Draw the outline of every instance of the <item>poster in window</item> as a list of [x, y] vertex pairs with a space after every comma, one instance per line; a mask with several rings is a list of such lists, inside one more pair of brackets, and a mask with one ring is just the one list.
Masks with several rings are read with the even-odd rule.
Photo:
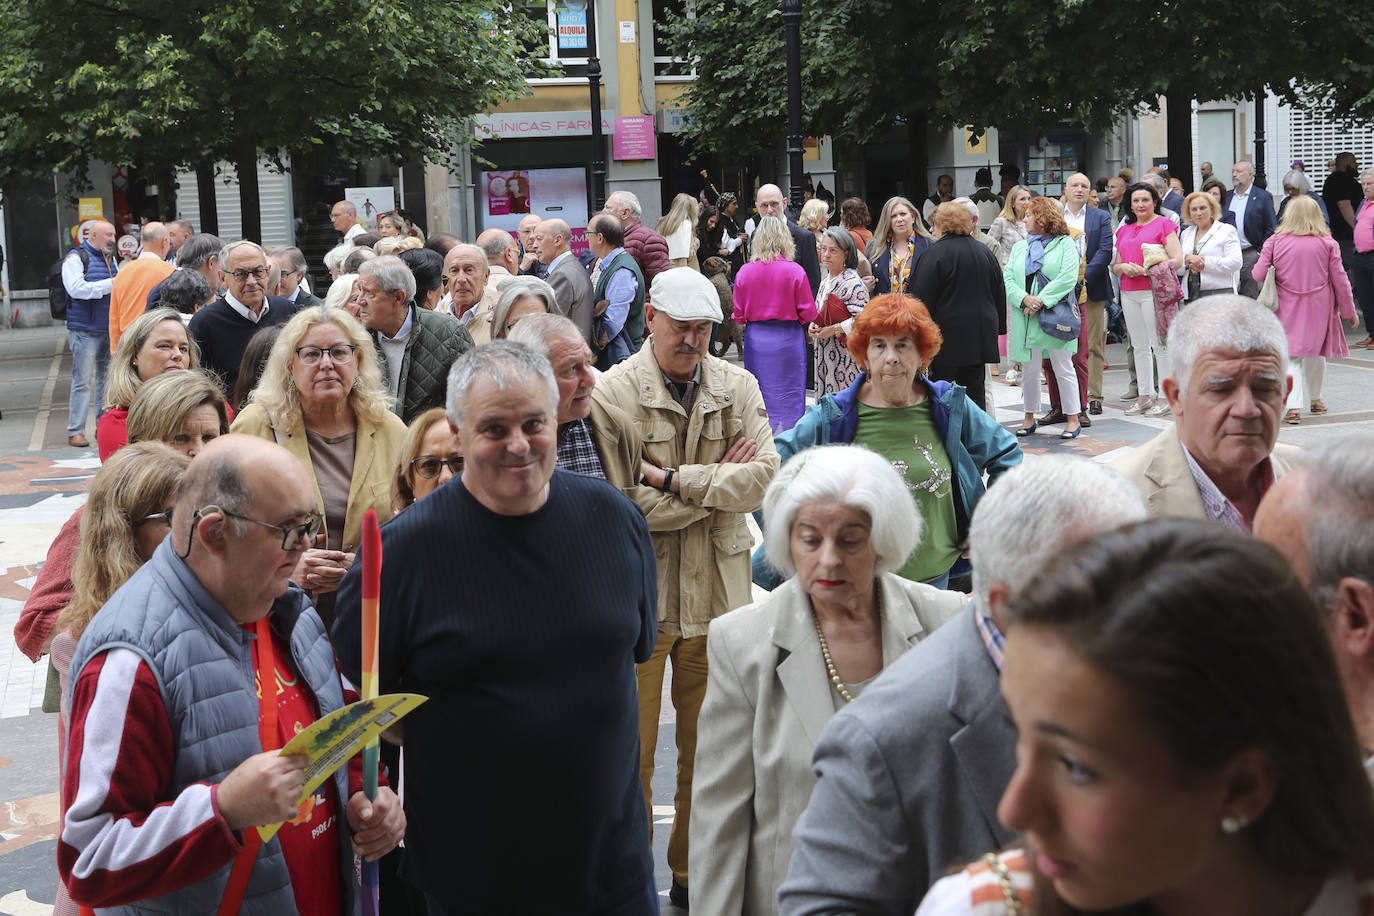
[[483, 228], [502, 228], [514, 231], [525, 214], [535, 214], [545, 219], [554, 218], [564, 219], [574, 231], [585, 227], [588, 217], [586, 168], [570, 168], [505, 170], [487, 171], [480, 173], [478, 206]]

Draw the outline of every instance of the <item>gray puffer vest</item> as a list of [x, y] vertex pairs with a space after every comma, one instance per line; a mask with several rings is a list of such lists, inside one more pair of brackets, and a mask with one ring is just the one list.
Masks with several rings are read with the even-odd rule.
[[[258, 705], [251, 659], [252, 633], [237, 624], [176, 555], [169, 537], [156, 550], [153, 557], [107, 602], [82, 635], [72, 659], [70, 685], [76, 683], [84, 666], [101, 652], [122, 647], [137, 653], [150, 667], [160, 687], [176, 752], [168, 800], [195, 782], [217, 783], [244, 760], [262, 751], [258, 728]], [[293, 585], [272, 605], [271, 618], [274, 631], [288, 639], [293, 666], [316, 699], [321, 717], [341, 707], [344, 699], [332, 649], [322, 623], [304, 593]], [[262, 845], [239, 912], [246, 916], [292, 914], [297, 912], [287, 869], [277, 837]], [[215, 914], [233, 865], [232, 860], [205, 880], [176, 892], [99, 912], [125, 914]], [[348, 800], [347, 766], [333, 775], [339, 812], [340, 864], [346, 913], [358, 913], [350, 835], [343, 813]]]

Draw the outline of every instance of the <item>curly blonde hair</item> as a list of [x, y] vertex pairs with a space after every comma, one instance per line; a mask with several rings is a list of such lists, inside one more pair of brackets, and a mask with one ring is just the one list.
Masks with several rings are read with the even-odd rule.
[[802, 208], [797, 221], [798, 225], [813, 232], [822, 231], [826, 228], [829, 213], [825, 202], [817, 197], [805, 203]]
[[67, 628], [78, 638], [95, 614], [146, 561], [138, 554], [135, 531], [145, 517], [161, 513], [173, 505], [178, 486], [191, 460], [163, 442], [150, 441], [126, 445], [107, 460], [93, 480], [81, 519], [79, 547], [72, 571], [73, 598], [56, 620], [57, 633]]
[[283, 327], [269, 354], [258, 385], [249, 396], [248, 403], [261, 405], [275, 428], [288, 428], [305, 423], [299, 393], [291, 379], [295, 350], [312, 327], [327, 322], [338, 326], [356, 348], [357, 370], [354, 384], [347, 397], [356, 416], [380, 425], [390, 411], [392, 400], [383, 385], [380, 368], [372, 340], [359, 322], [343, 309], [315, 306], [296, 313]]
[[761, 219], [750, 241], [751, 261], [766, 261], [782, 258], [790, 261], [796, 254], [795, 244], [785, 223], [779, 217], [766, 216]]

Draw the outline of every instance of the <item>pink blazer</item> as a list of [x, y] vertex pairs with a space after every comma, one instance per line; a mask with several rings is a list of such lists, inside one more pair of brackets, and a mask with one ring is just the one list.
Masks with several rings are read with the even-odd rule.
[[1287, 334], [1291, 357], [1342, 357], [1350, 355], [1340, 321], [1355, 316], [1351, 285], [1342, 264], [1339, 246], [1330, 236], [1298, 236], [1275, 232], [1265, 243], [1253, 270], [1253, 279], [1263, 284], [1271, 263], [1275, 268], [1279, 306], [1277, 315]]

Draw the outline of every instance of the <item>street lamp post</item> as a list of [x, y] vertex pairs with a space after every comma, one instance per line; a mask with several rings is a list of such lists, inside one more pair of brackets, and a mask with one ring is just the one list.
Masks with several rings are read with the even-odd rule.
[[588, 47], [587, 73], [590, 90], [590, 106], [591, 132], [593, 152], [591, 166], [591, 185], [593, 212], [599, 212], [605, 201], [605, 182], [606, 174], [605, 147], [602, 125], [600, 93], [601, 67], [598, 55], [595, 8], [597, 0], [587, 0], [587, 14], [586, 19]]
[[1255, 153], [1254, 172], [1254, 184], [1262, 189], [1267, 187], [1265, 148], [1265, 104], [1267, 92], [1267, 87], [1261, 87], [1255, 98], [1254, 113], [1254, 149]]
[[802, 15], [801, 0], [782, 0], [782, 18], [785, 30], [787, 57], [788, 121], [787, 152], [789, 162], [790, 206], [794, 212], [799, 212], [803, 202], [803, 143], [801, 123], [802, 114], [801, 91], [800, 28]]

